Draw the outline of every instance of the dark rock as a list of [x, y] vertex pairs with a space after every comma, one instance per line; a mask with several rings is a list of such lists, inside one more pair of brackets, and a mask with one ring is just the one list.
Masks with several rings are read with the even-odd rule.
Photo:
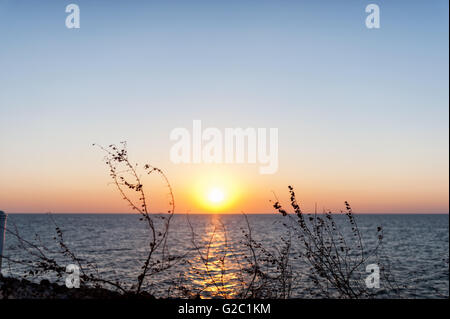
[[46, 279], [42, 279], [44, 280], [41, 280], [40, 285], [43, 286], [47, 286], [45, 287], [50, 286], [50, 281]]
[[103, 288], [96, 287], [96, 288], [84, 286], [77, 288], [70, 289], [64, 285], [60, 285], [56, 283], [52, 283], [48, 280], [44, 279], [38, 284], [32, 282], [25, 279], [20, 280], [15, 278], [4, 277], [0, 277], [0, 299], [83, 299], [112, 299], [127, 298], [131, 295], [135, 298], [154, 299], [152, 295], [148, 293], [143, 293], [138, 296], [132, 294], [123, 294]]

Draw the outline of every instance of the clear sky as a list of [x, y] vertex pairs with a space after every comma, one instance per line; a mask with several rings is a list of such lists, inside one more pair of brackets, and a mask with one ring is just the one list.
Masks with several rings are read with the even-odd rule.
[[[235, 198], [226, 208], [225, 212], [270, 213], [273, 192], [286, 201], [287, 185], [293, 185], [306, 208], [311, 209], [316, 201], [320, 208], [339, 209], [347, 199], [358, 213], [448, 213], [449, 165], [448, 131], [449, 83], [448, 1], [367, 1], [357, 0], [311, 1], [91, 1], [73, 0], [81, 9], [81, 29], [65, 28], [67, 1], [0, 1], [0, 210], [11, 212], [128, 212], [128, 208], [111, 185], [101, 152], [90, 145], [94, 142], [107, 145], [127, 139], [131, 158], [139, 163], [150, 162], [166, 171], [174, 189], [178, 212], [208, 212], [193, 190], [199, 185], [225, 187]], [[279, 129], [279, 171], [273, 175], [260, 175], [256, 165], [174, 164], [169, 161], [170, 131], [177, 127], [190, 128], [195, 118], [212, 127], [275, 127]], [[379, 4], [381, 12], [381, 29], [366, 29], [365, 6], [370, 3]], [[165, 210], [155, 183], [152, 205], [154, 211]]]

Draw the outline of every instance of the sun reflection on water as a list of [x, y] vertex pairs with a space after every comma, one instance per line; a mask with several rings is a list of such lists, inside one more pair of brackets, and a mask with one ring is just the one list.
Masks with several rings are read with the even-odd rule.
[[199, 235], [197, 247], [198, 252], [191, 261], [192, 269], [192, 284], [200, 289], [199, 294], [204, 298], [208, 298], [220, 296], [224, 298], [237, 298], [243, 287], [243, 279], [242, 258], [242, 254], [235, 251], [228, 241], [227, 232], [218, 215], [211, 215], [211, 223], [206, 228], [204, 233]]

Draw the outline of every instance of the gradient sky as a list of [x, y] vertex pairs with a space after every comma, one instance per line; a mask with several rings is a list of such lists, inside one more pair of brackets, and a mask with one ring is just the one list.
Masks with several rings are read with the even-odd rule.
[[[340, 209], [347, 199], [358, 213], [448, 213], [449, 169], [448, 129], [449, 83], [448, 0], [420, 1], [123, 1], [72, 1], [81, 7], [81, 29], [71, 31], [65, 27], [65, 7], [70, 1], [0, 1], [0, 210], [11, 212], [128, 212], [128, 208], [111, 185], [101, 152], [90, 145], [94, 142], [107, 145], [127, 139], [132, 160], [142, 163], [149, 162], [166, 172], [174, 189], [178, 212], [207, 212], [191, 193], [197, 184], [231, 184], [236, 193], [236, 199], [226, 212], [271, 213], [272, 190], [286, 202], [287, 185], [293, 185], [305, 208], [311, 209], [317, 201], [319, 208]], [[200, 119], [206, 127], [277, 127], [279, 131], [279, 171], [273, 175], [259, 175], [256, 165], [177, 165], [169, 162], [170, 132], [175, 127], [191, 128], [193, 119]], [[381, 29], [365, 28], [365, 5], [376, 2], [381, 8]], [[166, 210], [157, 182], [152, 184], [152, 211]]]

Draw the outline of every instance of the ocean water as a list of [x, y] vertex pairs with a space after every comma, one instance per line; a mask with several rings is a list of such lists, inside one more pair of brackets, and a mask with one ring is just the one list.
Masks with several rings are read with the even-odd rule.
[[[189, 219], [195, 234], [195, 246], [192, 240], [192, 231], [185, 215], [175, 215], [172, 220], [167, 247], [172, 256], [184, 256], [169, 269], [153, 275], [146, 283], [145, 288], [157, 297], [178, 296], [183, 289], [203, 297], [217, 297], [219, 293], [233, 298], [241, 288], [240, 284], [248, 248], [244, 245], [246, 224], [244, 215], [190, 215]], [[117, 280], [129, 287], [135, 283], [147, 254], [149, 233], [145, 224], [135, 214], [52, 214], [51, 218], [44, 214], [9, 214], [8, 219], [8, 229], [17, 229], [23, 238], [34, 243], [47, 254], [54, 256], [57, 245], [54, 239], [55, 225], [52, 220], [62, 229], [65, 243], [78, 257], [95, 264], [99, 275], [106, 279]], [[382, 254], [389, 258], [390, 267], [397, 283], [403, 286], [401, 298], [434, 298], [449, 297], [449, 215], [356, 215], [357, 223], [367, 246], [376, 245], [377, 227], [382, 225], [384, 233]], [[275, 254], [282, 243], [281, 238], [288, 236], [281, 215], [247, 215], [254, 239]], [[293, 282], [291, 297], [311, 298], [307, 288], [312, 283], [308, 279], [309, 268], [302, 258], [297, 258], [296, 243], [293, 237], [291, 255]], [[7, 232], [4, 255], [17, 261], [28, 261], [33, 259], [30, 253], [19, 247], [17, 239]], [[2, 271], [4, 275], [17, 276], [22, 274], [26, 267], [20, 263], [4, 260]], [[62, 281], [49, 275], [28, 277], [32, 280], [39, 281], [45, 278]], [[344, 232], [350, 232], [342, 217], [338, 216]], [[205, 273], [205, 259], [207, 255], [209, 275]], [[61, 264], [70, 262], [61, 257]], [[220, 282], [220, 290], [214, 282]]]

